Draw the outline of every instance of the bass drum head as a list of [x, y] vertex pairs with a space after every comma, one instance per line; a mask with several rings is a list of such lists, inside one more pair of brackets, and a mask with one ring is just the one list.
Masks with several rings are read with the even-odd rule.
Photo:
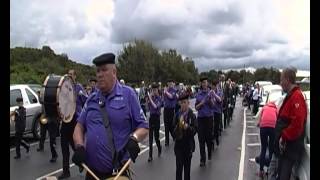
[[60, 83], [59, 82], [60, 87], [58, 90], [58, 98], [57, 96], [59, 114], [62, 121], [67, 123], [71, 121], [75, 112], [76, 106], [76, 101], [75, 90], [73, 84], [74, 84], [72, 79], [68, 76], [66, 75], [61, 78]]

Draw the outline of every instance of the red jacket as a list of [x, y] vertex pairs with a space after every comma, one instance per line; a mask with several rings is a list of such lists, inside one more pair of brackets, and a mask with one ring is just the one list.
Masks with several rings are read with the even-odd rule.
[[283, 140], [294, 140], [298, 138], [302, 133], [304, 129], [304, 125], [307, 117], [307, 108], [304, 97], [299, 87], [294, 87], [290, 93], [289, 91], [289, 93], [285, 99], [279, 111], [279, 115], [278, 119], [280, 118], [288, 121], [289, 124], [287, 128], [283, 129], [281, 136]]

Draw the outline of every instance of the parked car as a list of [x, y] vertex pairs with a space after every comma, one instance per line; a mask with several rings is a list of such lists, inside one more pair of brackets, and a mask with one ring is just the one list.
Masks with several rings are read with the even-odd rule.
[[[23, 100], [23, 105], [26, 109], [26, 126], [25, 133], [32, 133], [34, 138], [39, 138], [40, 136], [40, 130], [39, 119], [41, 115], [42, 111], [42, 106], [39, 101], [39, 98], [36, 92], [30, 88], [30, 86], [20, 84], [22, 85], [10, 85], [10, 113], [19, 107], [17, 106], [16, 99], [17, 97], [21, 97]], [[14, 120], [13, 122], [10, 118], [10, 137], [15, 135], [15, 127]]]
[[259, 84], [260, 87], [262, 87], [266, 85], [272, 85], [272, 82], [270, 81], [257, 81], [256, 80], [255, 85], [258, 84]]
[[270, 96], [278, 96], [276, 95], [281, 96], [282, 94], [282, 87], [279, 85], [266, 85], [262, 87], [261, 86], [262, 101], [260, 103], [260, 107], [262, 107], [267, 103], [267, 99], [269, 94], [273, 94]]
[[38, 84], [27, 84], [35, 93], [40, 92], [42, 88], [42, 86]]

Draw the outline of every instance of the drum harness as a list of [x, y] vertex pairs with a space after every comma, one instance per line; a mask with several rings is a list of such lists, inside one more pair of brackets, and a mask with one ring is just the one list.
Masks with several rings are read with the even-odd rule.
[[[99, 100], [99, 104], [100, 110], [102, 114], [103, 119], [103, 123], [105, 127], [107, 135], [107, 139], [109, 141], [107, 142], [112, 142], [110, 146], [110, 143], [107, 143], [107, 144], [111, 150], [112, 156], [112, 163], [114, 168], [113, 169], [112, 175], [116, 176], [120, 169], [121, 169], [121, 165], [120, 158], [123, 156], [120, 156], [120, 152], [117, 152], [115, 146], [114, 141], [113, 134], [108, 116], [107, 112], [104, 107], [105, 107], [105, 98], [100, 95]], [[127, 171], [129, 179], [131, 179], [131, 170], [130, 171], [128, 167]]]

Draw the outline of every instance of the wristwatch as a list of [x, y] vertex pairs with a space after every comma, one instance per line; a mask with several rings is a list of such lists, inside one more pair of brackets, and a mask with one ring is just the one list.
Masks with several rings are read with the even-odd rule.
[[138, 142], [138, 138], [136, 134], [134, 132], [131, 137], [137, 142]]

